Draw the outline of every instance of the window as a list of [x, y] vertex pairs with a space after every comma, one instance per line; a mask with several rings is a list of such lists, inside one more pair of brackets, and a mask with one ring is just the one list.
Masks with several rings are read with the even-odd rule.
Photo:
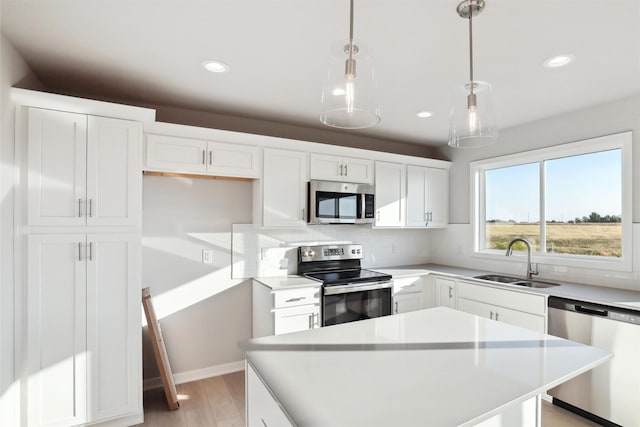
[[[583, 265], [588, 262], [597, 263], [601, 268], [631, 270], [631, 132], [618, 134], [472, 163], [471, 170], [474, 181], [473, 219], [475, 227], [475, 253], [482, 255], [502, 255], [512, 238], [520, 237], [528, 240], [538, 261], [559, 265]], [[513, 246], [517, 250], [524, 250], [524, 246]]]

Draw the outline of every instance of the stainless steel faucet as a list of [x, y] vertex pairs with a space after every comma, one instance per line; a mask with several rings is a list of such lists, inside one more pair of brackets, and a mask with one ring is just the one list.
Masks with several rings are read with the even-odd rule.
[[516, 242], [520, 242], [524, 243], [527, 249], [527, 278], [531, 280], [533, 275], [538, 275], [537, 269], [533, 271], [531, 260], [531, 245], [526, 239], [520, 238], [514, 238], [509, 244], [506, 251], [506, 256], [512, 256], [512, 247]]

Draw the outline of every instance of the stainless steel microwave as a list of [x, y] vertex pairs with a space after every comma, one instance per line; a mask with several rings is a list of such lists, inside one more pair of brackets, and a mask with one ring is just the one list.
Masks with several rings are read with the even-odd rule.
[[374, 223], [375, 212], [374, 186], [369, 184], [348, 183], [329, 181], [311, 180], [308, 184], [308, 224], [351, 224]]

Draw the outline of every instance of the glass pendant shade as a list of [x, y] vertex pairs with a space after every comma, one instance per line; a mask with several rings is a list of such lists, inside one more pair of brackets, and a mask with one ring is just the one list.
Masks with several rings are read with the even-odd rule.
[[492, 144], [497, 141], [498, 132], [493, 105], [491, 85], [487, 82], [473, 81], [473, 91], [471, 91], [471, 82], [456, 88], [453, 98], [453, 102], [450, 117], [450, 125], [448, 145], [455, 148], [478, 147]]
[[324, 85], [321, 100], [322, 106], [319, 118], [322, 123], [328, 126], [347, 129], [358, 129], [372, 127], [379, 123], [381, 119], [380, 110], [376, 98], [376, 89], [373, 66], [367, 57], [358, 58], [355, 54], [353, 59], [349, 59], [349, 55], [345, 54], [340, 58], [332, 57], [326, 81]]

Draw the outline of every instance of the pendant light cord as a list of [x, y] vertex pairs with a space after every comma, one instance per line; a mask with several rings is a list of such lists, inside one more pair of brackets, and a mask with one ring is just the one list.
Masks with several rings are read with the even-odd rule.
[[354, 33], [353, 29], [354, 25], [354, 0], [350, 0], [350, 24], [349, 29], [350, 27], [349, 34], [349, 60], [353, 60], [354, 40], [353, 33]]
[[469, 52], [470, 74], [470, 93], [472, 96], [474, 92], [473, 71], [473, 35], [472, 27], [473, 7], [474, 7], [472, 3], [470, 3], [469, 8]]

